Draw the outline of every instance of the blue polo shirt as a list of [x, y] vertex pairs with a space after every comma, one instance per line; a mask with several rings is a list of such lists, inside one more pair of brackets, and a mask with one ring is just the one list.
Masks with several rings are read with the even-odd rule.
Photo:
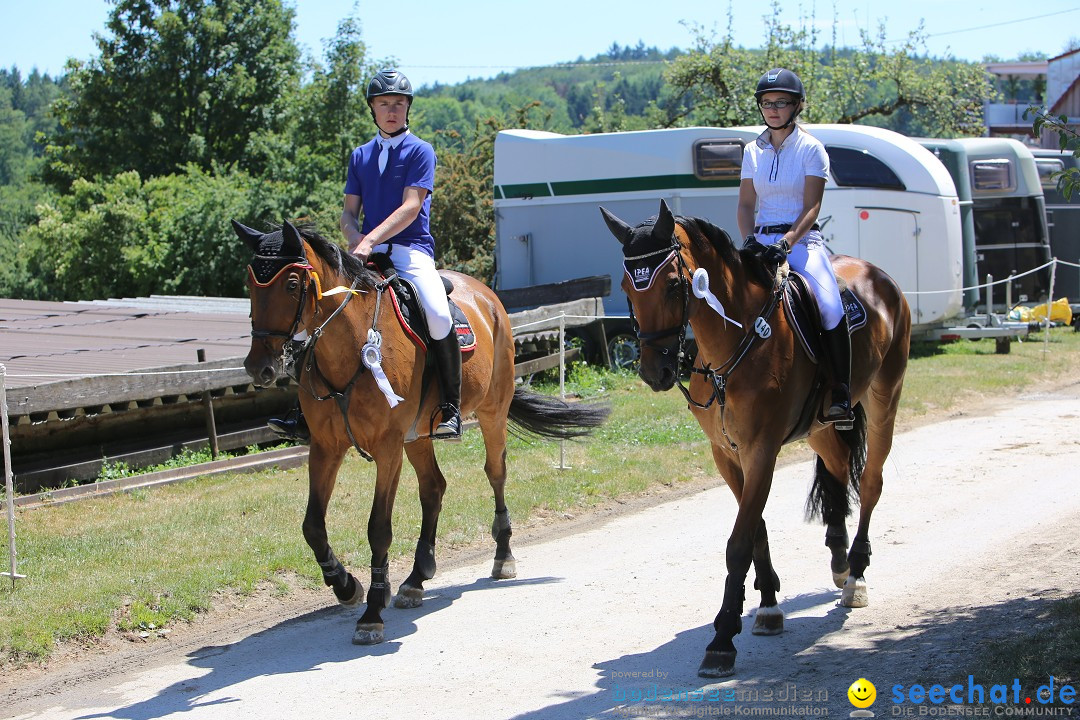
[[409, 245], [422, 250], [434, 258], [434, 240], [429, 229], [431, 195], [434, 189], [436, 158], [433, 146], [408, 132], [396, 148], [390, 148], [385, 171], [380, 175], [378, 164], [379, 145], [375, 139], [355, 149], [350, 157], [344, 194], [359, 196], [362, 201], [363, 217], [361, 232], [367, 234], [380, 224], [402, 204], [403, 190], [408, 187], [418, 187], [428, 191], [417, 218], [396, 236], [390, 239], [391, 243]]

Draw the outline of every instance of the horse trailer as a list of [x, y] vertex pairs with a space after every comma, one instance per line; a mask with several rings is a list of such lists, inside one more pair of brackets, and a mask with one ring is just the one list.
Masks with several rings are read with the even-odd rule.
[[[969, 185], [973, 220], [976, 275], [980, 282], [989, 274], [997, 281], [1020, 275], [1010, 283], [1009, 295], [1014, 303], [1032, 303], [1045, 301], [1049, 291], [1050, 269], [1045, 267], [1051, 256], [1043, 191], [1034, 157], [1031, 151], [1019, 141], [1005, 138], [958, 138], [950, 143], [959, 151], [958, 161], [945, 163], [958, 187]], [[998, 288], [984, 299], [987, 311], [1006, 310], [1006, 294]]]
[[[496, 234], [496, 288], [509, 289], [593, 275], [611, 275], [612, 294], [605, 301], [605, 329], [612, 345], [634, 341], [627, 316], [627, 300], [620, 286], [623, 272], [621, 250], [603, 223], [598, 205], [635, 224], [655, 214], [663, 198], [677, 215], [704, 217], [737, 237], [736, 213], [743, 147], [758, 136], [763, 129], [698, 127], [570, 136], [534, 130], [505, 130], [495, 140], [494, 179]], [[864, 258], [885, 269], [907, 294], [916, 330], [944, 326], [962, 314], [963, 256], [960, 202], [953, 180], [941, 162], [916, 142], [889, 130], [855, 125], [808, 125], [803, 127], [825, 144], [832, 168], [819, 219], [829, 251]]]
[[[1060, 260], [1080, 265], [1080, 192], [1074, 192], [1069, 200], [1065, 198], [1058, 185], [1058, 180], [1052, 175], [1066, 170], [1080, 167], [1080, 160], [1072, 152], [1050, 149], [1040, 149], [1032, 148], [1044, 195], [1050, 246], [1053, 256]], [[1080, 269], [1069, 266], [1059, 265], [1056, 272], [1054, 291], [1055, 298], [1065, 297], [1080, 311]]]

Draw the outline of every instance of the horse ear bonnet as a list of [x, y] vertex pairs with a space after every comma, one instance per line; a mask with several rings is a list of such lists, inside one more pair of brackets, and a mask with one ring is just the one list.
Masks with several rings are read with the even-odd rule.
[[646, 291], [652, 284], [656, 272], [670, 261], [675, 249], [671, 238], [657, 238], [653, 232], [658, 217], [652, 216], [634, 228], [631, 238], [623, 247], [624, 257], [624, 268], [636, 291]]
[[260, 283], [269, 283], [285, 265], [295, 262], [295, 258], [282, 256], [282, 250], [284, 243], [283, 233], [280, 229], [271, 233], [266, 233], [262, 237], [255, 255], [250, 264], [256, 280]]

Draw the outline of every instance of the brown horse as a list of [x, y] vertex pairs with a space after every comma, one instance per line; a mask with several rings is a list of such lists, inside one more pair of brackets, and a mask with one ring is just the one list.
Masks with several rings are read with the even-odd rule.
[[[287, 223], [279, 230], [265, 234], [233, 222], [235, 230], [255, 254], [247, 273], [251, 302], [252, 344], [244, 365], [257, 386], [268, 387], [276, 381], [284, 350], [288, 347], [300, 388], [300, 403], [311, 432], [308, 503], [302, 531], [322, 569], [324, 581], [344, 606], [355, 606], [363, 600], [363, 587], [335, 556], [326, 536], [326, 511], [344, 455], [352, 446], [376, 465], [376, 484], [367, 530], [371, 554], [371, 583], [365, 611], [357, 623], [353, 643], [372, 644], [383, 641], [382, 609], [389, 605], [388, 552], [392, 539], [391, 515], [402, 466], [403, 447], [418, 477], [422, 522], [413, 568], [393, 600], [396, 607], [417, 607], [423, 602], [423, 581], [434, 577], [436, 529], [446, 482], [436, 460], [428, 422], [440, 397], [432, 373], [426, 373], [423, 341], [403, 327], [395, 312], [396, 301], [383, 277], [337, 246], [312, 232]], [[515, 577], [517, 564], [510, 550], [511, 524], [505, 501], [507, 421], [538, 436], [563, 439], [585, 435], [605, 420], [608, 408], [591, 404], [569, 405], [558, 399], [514, 388], [514, 343], [508, 316], [495, 294], [477, 280], [458, 273], [443, 272], [453, 287], [450, 297], [464, 313], [475, 337], [475, 348], [462, 355], [462, 417], [475, 413], [486, 447], [485, 470], [494, 494], [495, 517], [492, 529], [496, 549], [493, 578]]]
[[[716, 632], [698, 672], [702, 677], [723, 677], [734, 673], [736, 650], [732, 640], [741, 630], [745, 579], [752, 560], [761, 597], [753, 633], [769, 635], [783, 631], [783, 614], [777, 605], [778, 579], [772, 565], [763, 514], [781, 445], [809, 434], [809, 444], [817, 455], [815, 480], [807, 503], [808, 515], [820, 514], [826, 525], [826, 544], [831, 550], [834, 583], [843, 588], [841, 604], [854, 608], [868, 604], [864, 572], [870, 560], [869, 522], [882, 488], [882, 468], [891, 447], [895, 419], [909, 352], [910, 310], [896, 283], [880, 269], [853, 257], [833, 257], [833, 269], [865, 306], [866, 325], [852, 335], [852, 400], [858, 404], [853, 429], [842, 431], [819, 420], [825, 385], [821, 370], [799, 346], [792, 319], [780, 296], [787, 277], [771, 274], [754, 254], [736, 249], [726, 232], [698, 218], [674, 217], [662, 200], [658, 217], [633, 228], [601, 208], [609, 229], [622, 244], [626, 271], [622, 286], [630, 300], [642, 344], [639, 374], [654, 391], [668, 390], [678, 381], [691, 409], [711, 443], [714, 462], [740, 504], [726, 550], [727, 578], [722, 606], [713, 623]], [[688, 391], [681, 384], [679, 363], [688, 324], [692, 327], [698, 350]], [[861, 502], [858, 528], [849, 554], [845, 518], [849, 513], [849, 485]]]

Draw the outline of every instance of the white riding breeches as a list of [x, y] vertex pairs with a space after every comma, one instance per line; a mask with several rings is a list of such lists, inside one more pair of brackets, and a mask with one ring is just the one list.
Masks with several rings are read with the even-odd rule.
[[[811, 285], [819, 306], [823, 328], [829, 330], [835, 328], [844, 317], [844, 311], [836, 279], [820, 231], [812, 230], [793, 246], [788, 256], [788, 262], [791, 269], [798, 271]], [[759, 242], [765, 245], [775, 244], [782, 238], [783, 234], [758, 235]]]
[[413, 283], [418, 293], [420, 302], [425, 312], [428, 330], [432, 340], [440, 340], [449, 335], [452, 329], [452, 322], [448, 300], [442, 279], [438, 272], [433, 258], [423, 251], [406, 245], [383, 243], [373, 248], [372, 253], [382, 252], [389, 255], [398, 274]]

